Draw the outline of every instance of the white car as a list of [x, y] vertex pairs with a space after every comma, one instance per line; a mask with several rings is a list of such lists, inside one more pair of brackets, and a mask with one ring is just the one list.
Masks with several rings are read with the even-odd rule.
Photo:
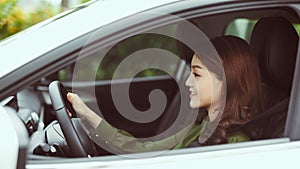
[[[253, 1], [201, 0], [159, 0], [95, 0], [74, 8], [47, 20], [0, 42], [1, 65], [0, 70], [0, 116], [2, 120], [0, 124], [0, 168], [6, 169], [21, 168], [33, 169], [66, 168], [175, 168], [195, 167], [224, 168], [299, 168], [298, 160], [300, 153], [300, 131], [299, 70], [298, 33], [300, 29], [300, 0]], [[63, 95], [59, 95], [59, 86], [54, 87], [57, 93], [49, 92], [49, 84], [54, 81], [55, 85], [59, 85], [58, 80], [70, 91], [78, 93], [91, 108], [102, 115], [105, 120], [118, 128], [128, 131], [138, 138], [156, 138], [173, 126], [186, 102], [178, 102], [189, 99], [180, 94], [186, 89], [181, 87], [186, 78], [189, 59], [188, 48], [198, 52], [204, 46], [209, 44], [209, 39], [221, 35], [231, 35], [240, 37], [248, 41], [258, 57], [262, 78], [263, 94], [262, 99], [266, 110], [251, 123], [263, 123], [270, 133], [264, 133], [261, 139], [238, 143], [195, 147], [176, 150], [147, 152], [130, 154], [117, 154], [93, 142], [89, 136], [89, 125], [81, 121], [73, 113], [73, 124], [69, 119], [62, 121], [58, 113], [57, 104], [63, 104]], [[156, 100], [150, 99], [156, 94], [164, 104], [163, 108], [152, 104]], [[122, 114], [124, 109], [129, 109], [137, 114]], [[150, 110], [153, 114], [138, 114]], [[137, 118], [141, 116], [148, 118]]]

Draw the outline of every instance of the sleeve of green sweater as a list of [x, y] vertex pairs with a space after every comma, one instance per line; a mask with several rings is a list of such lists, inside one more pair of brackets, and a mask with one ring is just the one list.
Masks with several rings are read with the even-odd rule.
[[230, 135], [227, 139], [228, 144], [229, 143], [233, 143], [242, 142], [249, 141], [250, 139], [246, 134], [240, 131], [236, 132], [235, 132]]
[[103, 120], [95, 130], [95, 131], [91, 133], [91, 136], [93, 140], [96, 144], [104, 146], [115, 152], [113, 153], [135, 153], [140, 152], [155, 151], [171, 149], [177, 144], [178, 144], [183, 137], [187, 134], [192, 125], [190, 125], [181, 130], [177, 133], [176, 134], [161, 140], [156, 141], [156, 140], [151, 141], [141, 142], [136, 138], [131, 135], [127, 132], [123, 130], [118, 129], [112, 126], [104, 120]]

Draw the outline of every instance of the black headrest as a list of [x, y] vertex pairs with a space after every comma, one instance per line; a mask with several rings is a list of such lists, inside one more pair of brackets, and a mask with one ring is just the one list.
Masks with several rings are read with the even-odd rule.
[[251, 36], [250, 43], [257, 57], [262, 77], [263, 82], [278, 88], [285, 89], [290, 89], [292, 82], [294, 71], [297, 52], [298, 42], [298, 36], [296, 31], [291, 23], [286, 19], [282, 17], [269, 17], [267, 18], [261, 18], [256, 24], [253, 31]]

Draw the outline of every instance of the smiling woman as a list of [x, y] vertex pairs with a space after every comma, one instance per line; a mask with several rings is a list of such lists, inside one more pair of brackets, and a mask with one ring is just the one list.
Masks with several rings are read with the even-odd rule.
[[[212, 136], [207, 140], [206, 144], [216, 144], [228, 142], [230, 140], [235, 139], [229, 136], [235, 134], [243, 135], [245, 140], [254, 140], [258, 138], [257, 133], [252, 132], [253, 128], [249, 130], [240, 126], [242, 126], [250, 121], [261, 112], [261, 93], [260, 84], [261, 82], [258, 64], [255, 56], [249, 45], [243, 40], [233, 36], [225, 36], [225, 38], [216, 38], [212, 40], [212, 42], [218, 52], [224, 68], [226, 79], [226, 101], [224, 111], [220, 120], [218, 126]], [[212, 109], [208, 110], [208, 116], [216, 110]], [[213, 123], [214, 119], [212, 118], [211, 122]], [[202, 84], [198, 84], [199, 87]]]
[[209, 110], [210, 108], [211, 102], [211, 98], [212, 92], [211, 94], [212, 88], [210, 78], [210, 74], [207, 68], [200, 60], [198, 55], [194, 55], [192, 60], [191, 67], [192, 71], [186, 82], [186, 84], [190, 89], [190, 93], [191, 91], [190, 97], [191, 101], [190, 102], [190, 106], [193, 108], [204, 107], [208, 107]]

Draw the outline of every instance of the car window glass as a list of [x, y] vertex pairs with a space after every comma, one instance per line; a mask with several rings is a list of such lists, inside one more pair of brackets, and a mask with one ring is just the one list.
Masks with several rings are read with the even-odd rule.
[[[237, 18], [230, 22], [226, 28], [225, 33], [225, 35], [230, 35], [237, 36], [247, 41], [248, 42], [250, 41], [251, 33], [252, 32], [255, 25], [257, 21], [258, 20], [252, 20], [245, 18]], [[293, 25], [298, 34], [299, 36], [300, 34], [300, 24], [298, 23], [293, 23]]]
[[293, 23], [293, 25], [298, 34], [299, 36], [300, 34], [300, 24], [298, 23]]
[[[75, 64], [79, 64], [86, 69], [81, 69], [81, 70], [76, 72], [76, 80], [81, 81], [86, 81], [87, 76], [91, 72], [97, 72], [95, 79], [98, 80], [108, 80], [113, 77], [119, 79], [129, 78], [134, 76], [137, 77], [146, 77], [166, 75], [171, 72], [173, 76], [177, 69], [178, 63], [178, 59], [170, 60], [167, 66], [162, 63], [159, 57], [153, 56], [150, 63], [142, 56], [133, 62], [129, 64], [120, 71], [114, 72], [124, 60], [129, 56], [139, 51], [146, 49], [156, 48], [168, 51], [178, 55], [178, 48], [176, 40], [171, 38], [167, 36], [155, 34], [147, 33], [142, 33], [137, 35], [129, 37], [108, 48], [103, 49], [103, 51], [108, 51], [103, 59], [100, 64], [101, 65], [97, 64], [97, 60], [100, 57], [95, 54], [78, 60]], [[57, 76], [59, 80], [64, 81], [71, 81], [74, 74], [73, 73], [74, 64], [73, 64], [57, 72]], [[176, 34], [177, 26], [175, 25], [159, 28], [164, 31], [173, 32], [171, 33]], [[140, 71], [138, 74], [132, 71], [142, 65], [144, 65], [145, 69]], [[159, 67], [164, 66], [167, 72], [156, 69], [152, 67]]]
[[233, 35], [241, 38], [249, 42], [252, 30], [253, 30], [254, 26], [257, 21], [258, 20], [251, 20], [244, 18], [239, 18], [230, 22], [225, 31], [225, 35]]

